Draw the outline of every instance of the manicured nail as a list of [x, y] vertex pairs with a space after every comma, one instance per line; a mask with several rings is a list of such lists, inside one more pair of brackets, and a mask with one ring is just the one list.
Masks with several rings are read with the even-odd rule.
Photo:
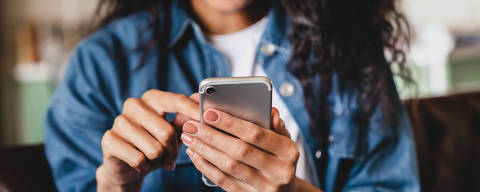
[[272, 110], [272, 115], [274, 116], [279, 115], [279, 112], [277, 108], [273, 107]]
[[187, 147], [186, 152], [190, 157], [193, 157], [194, 153], [190, 148], [188, 148]]
[[184, 132], [191, 134], [196, 134], [198, 130], [198, 128], [192, 123], [185, 123], [183, 127], [183, 132]]
[[191, 144], [192, 140], [192, 138], [186, 134], [182, 134], [181, 137], [181, 138], [186, 146], [189, 146]]
[[211, 111], [207, 111], [204, 115], [204, 119], [207, 119], [205, 120], [213, 122], [217, 121], [218, 117], [218, 116], [215, 112]]

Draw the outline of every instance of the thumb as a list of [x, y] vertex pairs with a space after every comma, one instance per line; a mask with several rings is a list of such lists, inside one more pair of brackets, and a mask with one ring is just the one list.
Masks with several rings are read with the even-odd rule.
[[285, 125], [284, 121], [280, 119], [279, 112], [277, 108], [273, 107], [272, 110], [272, 130], [277, 133], [279, 134], [287, 137], [290, 138], [290, 135]]
[[[176, 115], [173, 121], [173, 125], [177, 131], [177, 140], [176, 138], [177, 151], [179, 150], [182, 144], [182, 140], [180, 138], [182, 131], [183, 125], [188, 121], [192, 119], [187, 116], [182, 114], [176, 114]], [[193, 93], [189, 98], [198, 103], [199, 101], [199, 94], [197, 93]], [[171, 170], [172, 169], [175, 167], [175, 160], [176, 156], [175, 156], [170, 165], [169, 163], [166, 167]]]

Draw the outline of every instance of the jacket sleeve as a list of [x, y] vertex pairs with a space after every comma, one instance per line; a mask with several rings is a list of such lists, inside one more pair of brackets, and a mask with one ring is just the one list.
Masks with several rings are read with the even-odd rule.
[[57, 189], [60, 191], [96, 191], [96, 185], [95, 173], [97, 168], [102, 163], [101, 139], [105, 131], [111, 128], [116, 112], [116, 106], [121, 101], [115, 101], [110, 93], [115, 92], [115, 84], [108, 82], [109, 76], [106, 72], [115, 70], [111, 69], [113, 62], [107, 51], [109, 48], [89, 41], [83, 41], [77, 48], [72, 57], [70, 64], [62, 81], [57, 87], [53, 96], [46, 116], [45, 139], [46, 155], [52, 170]]

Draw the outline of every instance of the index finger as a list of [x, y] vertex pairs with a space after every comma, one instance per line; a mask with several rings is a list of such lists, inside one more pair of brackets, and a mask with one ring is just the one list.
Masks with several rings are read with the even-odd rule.
[[230, 134], [237, 137], [242, 140], [263, 150], [271, 153], [278, 156], [281, 156], [289, 152], [291, 144], [293, 141], [289, 138], [285, 136], [278, 134], [273, 131], [259, 126], [255, 124], [235, 117], [227, 113], [214, 109], [210, 109], [205, 112], [204, 117], [205, 122], [212, 126], [217, 128]]
[[[189, 120], [193, 120], [191, 118], [185, 115], [181, 114], [177, 114], [174, 120], [173, 121], [174, 126], [181, 129], [181, 128], [184, 124], [186, 122]], [[199, 94], [197, 93], [193, 94], [189, 97], [189, 98], [196, 102], [198, 105], [199, 99]]]
[[166, 113], [176, 113], [184, 115], [192, 119], [199, 121], [200, 119], [200, 112], [198, 103], [186, 96], [186, 95], [167, 92], [156, 90], [150, 90], [145, 92], [141, 99], [145, 101], [144, 102], [158, 113], [162, 115]]

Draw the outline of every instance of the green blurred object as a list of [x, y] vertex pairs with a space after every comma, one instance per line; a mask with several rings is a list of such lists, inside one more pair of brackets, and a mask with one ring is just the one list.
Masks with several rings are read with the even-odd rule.
[[[448, 62], [446, 68], [446, 77], [444, 80], [447, 84], [445, 91], [434, 93], [433, 88], [436, 83], [443, 83], [431, 79], [432, 71], [438, 69], [439, 66], [425, 66], [417, 65], [414, 63], [409, 63], [409, 70], [410, 68], [412, 78], [414, 79], [416, 84], [412, 86], [404, 86], [406, 85], [402, 79], [397, 76], [394, 78], [401, 98], [404, 99], [436, 96], [461, 92], [465, 92], [480, 91], [480, 45], [476, 45], [476, 46], [457, 48], [453, 50], [449, 56]], [[398, 72], [398, 68], [392, 68], [393, 72]]]
[[44, 120], [46, 112], [53, 89], [51, 70], [47, 64], [43, 63], [27, 63], [23, 64], [17, 65], [16, 70], [16, 78], [18, 85], [19, 96], [18, 100], [19, 104], [19, 117], [17, 120], [20, 127], [16, 132], [16, 144], [22, 144], [20, 145], [42, 143], [44, 139]]
[[20, 102], [21, 107], [20, 110], [20, 124], [22, 128], [19, 135], [19, 142], [23, 144], [34, 144], [43, 142], [44, 119], [48, 105], [52, 92], [52, 84], [49, 82], [19, 82]]
[[452, 58], [450, 62], [450, 68], [451, 88], [454, 90], [461, 91], [480, 90], [480, 49], [478, 55], [462, 58]]

